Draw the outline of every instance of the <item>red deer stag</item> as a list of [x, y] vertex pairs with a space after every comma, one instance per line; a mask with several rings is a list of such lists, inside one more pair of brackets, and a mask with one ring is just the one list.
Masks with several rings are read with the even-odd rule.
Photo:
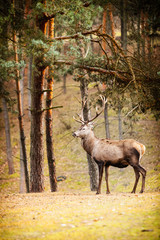
[[[92, 130], [93, 128], [92, 122], [104, 111], [102, 110], [101, 112], [97, 112], [95, 117], [88, 121], [84, 121], [79, 114], [79, 119], [74, 118], [77, 122], [81, 123], [80, 129], [74, 132], [73, 135], [75, 137], [80, 137], [81, 139], [82, 146], [87, 153], [91, 156], [98, 165], [99, 173], [99, 182], [97, 191], [97, 195], [101, 193], [101, 185], [104, 167], [105, 167], [105, 174], [106, 186], [107, 190], [106, 193], [109, 194], [110, 192], [108, 182], [108, 171], [110, 166], [112, 166], [120, 168], [124, 168], [130, 165], [133, 167], [135, 174], [135, 183], [133, 188], [132, 193], [136, 193], [136, 189], [139, 179], [141, 172], [142, 178], [142, 185], [140, 193], [144, 193], [145, 183], [146, 171], [139, 163], [141, 159], [145, 152], [145, 146], [142, 144], [132, 139], [119, 140], [101, 139], [97, 138]], [[105, 98], [101, 97], [103, 103], [103, 110], [106, 103]]]

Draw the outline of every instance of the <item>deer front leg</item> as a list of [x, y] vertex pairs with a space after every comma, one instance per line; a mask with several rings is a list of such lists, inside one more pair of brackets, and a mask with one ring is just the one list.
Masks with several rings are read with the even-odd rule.
[[97, 192], [96, 194], [100, 194], [101, 192], [101, 187], [102, 179], [103, 175], [104, 163], [98, 163], [99, 175], [99, 182]]
[[106, 165], [105, 168], [105, 173], [106, 187], [107, 189], [106, 194], [109, 194], [110, 193], [108, 181], [108, 174], [109, 166]]

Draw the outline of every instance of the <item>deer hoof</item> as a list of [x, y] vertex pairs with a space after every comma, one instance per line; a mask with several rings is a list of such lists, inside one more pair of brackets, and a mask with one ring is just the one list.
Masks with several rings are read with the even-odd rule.
[[107, 190], [106, 194], [110, 194], [109, 190], [108, 192]]
[[143, 193], [143, 190], [141, 190], [140, 193]]

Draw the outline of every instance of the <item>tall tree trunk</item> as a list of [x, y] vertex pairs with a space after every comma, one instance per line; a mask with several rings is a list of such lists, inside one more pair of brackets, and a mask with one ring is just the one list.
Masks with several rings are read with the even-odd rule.
[[105, 124], [106, 138], [110, 139], [110, 135], [109, 124], [108, 109], [108, 103], [105, 104], [104, 114]]
[[[44, 82], [45, 70], [46, 66], [44, 66], [44, 58], [43, 54], [40, 56], [33, 56], [34, 60], [34, 63], [36, 71], [34, 71], [34, 75], [32, 81], [32, 85], [31, 90], [32, 94], [31, 115], [31, 138], [30, 159], [30, 186], [31, 192], [40, 192], [44, 191], [44, 152], [43, 145], [44, 147], [43, 140], [43, 98]], [[46, 34], [46, 20], [44, 19], [37, 19], [36, 25], [37, 24], [37, 29], [41, 30], [44, 35]]]
[[125, 52], [127, 51], [127, 0], [121, 0], [121, 41], [122, 47]]
[[66, 82], [67, 74], [65, 73], [63, 77], [63, 93], [66, 94], [67, 90], [66, 86]]
[[[102, 33], [105, 34], [106, 34], [106, 30], [107, 16], [107, 5], [106, 5], [103, 10], [102, 26]], [[105, 52], [106, 50], [106, 42], [103, 38], [102, 43], [102, 47]], [[104, 53], [102, 50], [102, 55], [104, 55]]]
[[149, 37], [150, 31], [150, 27], [148, 23], [149, 23], [148, 14], [146, 14], [145, 19], [145, 29], [146, 35], [147, 49], [148, 60], [149, 64], [153, 64], [151, 62], [151, 38]]
[[[23, 157], [23, 153], [21, 141], [20, 142], [20, 193], [25, 193], [25, 169]], [[24, 93], [24, 67], [22, 70], [21, 68], [20, 77], [21, 75], [20, 80], [20, 92], [21, 96], [22, 108], [22, 115], [24, 111], [24, 97], [23, 99]]]
[[[113, 18], [112, 7], [111, 3], [108, 3], [109, 15], [111, 30], [111, 34], [113, 38], [114, 40], [115, 38], [115, 31]], [[116, 47], [114, 43], [112, 43], [114, 50], [115, 53], [116, 51]]]
[[140, 55], [140, 44], [141, 40], [140, 31], [140, 12], [138, 12], [137, 21], [137, 53], [139, 57]]
[[5, 98], [2, 98], [2, 103], [4, 116], [5, 128], [6, 141], [7, 155], [7, 160], [8, 164], [9, 174], [13, 174], [15, 172], [14, 167], [12, 155], [12, 149], [11, 144], [10, 129], [9, 119], [7, 105]]
[[120, 105], [119, 104], [118, 111], [118, 119], [119, 133], [119, 140], [122, 140], [123, 138], [122, 125], [122, 118], [121, 113], [122, 109]]
[[45, 68], [39, 66], [39, 61], [35, 59], [35, 66], [37, 66], [37, 70], [38, 70], [35, 74], [34, 72], [34, 77], [32, 85], [32, 97], [31, 118], [31, 142], [30, 163], [30, 169], [31, 167], [30, 176], [30, 186], [31, 184], [30, 191], [33, 192], [40, 192], [44, 191], [44, 176], [43, 172], [44, 166], [44, 160], [43, 139], [43, 92], [44, 80]]
[[145, 40], [146, 42], [145, 37], [145, 17], [143, 11], [141, 13], [141, 21], [142, 35], [142, 55], [144, 61], [145, 59]]
[[[46, 137], [47, 155], [49, 172], [50, 184], [51, 192], [53, 192], [57, 191], [57, 186], [56, 171], [56, 167], [54, 153], [53, 145], [52, 128], [53, 127], [52, 122], [53, 122], [52, 117], [52, 109], [53, 91], [53, 75], [52, 77], [53, 72], [52, 68], [49, 68], [49, 72], [47, 80], [47, 88], [46, 105]], [[49, 36], [52, 40], [54, 37], [54, 20], [53, 18], [49, 20]]]
[[[23, 158], [25, 171], [25, 175], [26, 191], [29, 192], [29, 177], [28, 172], [27, 159], [26, 148], [25, 139], [24, 130], [23, 121], [22, 104], [20, 90], [20, 83], [19, 79], [20, 77], [20, 73], [18, 69], [17, 68], [15, 72], [16, 76], [16, 82], [17, 98], [18, 108], [19, 118], [18, 116], [19, 122], [20, 136], [21, 146], [22, 144]], [[16, 36], [17, 35], [13, 34], [13, 42], [14, 54], [15, 62], [18, 63], [18, 57], [16, 40]]]
[[[96, 191], [98, 186], [98, 171], [97, 166], [95, 162], [91, 157], [91, 156], [87, 154], [88, 167], [89, 171], [90, 181], [90, 187], [91, 191]], [[80, 81], [80, 87], [82, 102], [82, 106], [85, 102], [85, 105], [83, 107], [83, 117], [85, 121], [88, 121], [89, 119], [89, 114], [88, 99], [88, 84], [86, 80], [82, 77]]]
[[111, 28], [111, 34], [114, 39], [115, 39], [115, 34], [114, 23], [113, 18], [112, 7], [111, 3], [108, 3], [109, 15], [110, 22]]
[[[32, 75], [32, 67], [33, 55], [31, 54], [29, 58], [28, 69], [28, 106], [30, 110], [31, 108], [31, 89]], [[29, 116], [31, 119], [31, 113], [29, 110]]]

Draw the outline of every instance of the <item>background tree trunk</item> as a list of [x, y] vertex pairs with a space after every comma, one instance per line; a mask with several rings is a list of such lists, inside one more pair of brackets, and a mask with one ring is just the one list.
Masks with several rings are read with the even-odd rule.
[[[90, 155], [87, 154], [88, 167], [89, 171], [90, 181], [90, 187], [91, 191], [96, 191], [98, 186], [98, 172], [97, 165], [93, 159], [92, 159]], [[83, 117], [85, 121], [87, 121], [89, 120], [89, 116], [88, 99], [88, 84], [86, 80], [82, 77], [80, 81], [80, 87], [82, 102], [82, 106], [85, 102], [85, 105], [83, 107]]]
[[110, 139], [109, 123], [108, 110], [108, 103], [105, 104], [104, 114], [105, 124], [106, 138]]
[[122, 140], [123, 138], [122, 125], [122, 120], [121, 113], [122, 109], [120, 105], [119, 104], [118, 111], [118, 119], [119, 133], [119, 140]]
[[66, 94], [67, 92], [66, 82], [67, 74], [65, 73], [63, 77], [63, 93]]
[[[34, 71], [34, 75], [32, 81], [31, 91], [32, 95], [31, 118], [31, 133], [30, 164], [30, 186], [31, 192], [40, 192], [44, 191], [44, 154], [43, 133], [43, 97], [45, 70], [46, 66], [44, 64], [44, 57], [43, 52], [41, 56], [33, 56], [34, 60], [34, 63], [36, 71]], [[39, 31], [40, 29], [45, 36], [46, 34], [46, 19], [41, 19], [37, 20], [37, 27]]]
[[[52, 116], [52, 109], [53, 91], [53, 76], [50, 75], [54, 72], [53, 71], [50, 67], [49, 70], [49, 72], [47, 80], [47, 89], [46, 106], [46, 137], [47, 155], [49, 172], [50, 184], [51, 192], [53, 192], [57, 191], [57, 184], [56, 173], [56, 169], [54, 153], [53, 145], [52, 128], [53, 128], [52, 121], [53, 123]], [[54, 36], [54, 20], [53, 18], [49, 20], [49, 36], [52, 40]]]
[[[110, 25], [111, 31], [111, 35], [113, 38], [114, 40], [115, 38], [115, 30], [113, 16], [112, 8], [112, 4], [110, 3], [108, 3], [108, 8], [109, 12], [108, 10], [109, 14]], [[115, 53], [116, 53], [116, 47], [114, 43], [112, 43], [113, 48]]]
[[[27, 158], [26, 150], [25, 137], [24, 133], [23, 118], [22, 107], [22, 103], [20, 91], [20, 73], [18, 69], [17, 68], [15, 72], [16, 76], [16, 82], [17, 98], [18, 108], [19, 118], [18, 116], [19, 121], [20, 137], [20, 141], [22, 146], [23, 158], [24, 165], [25, 171], [25, 175], [26, 191], [29, 192], [29, 177], [28, 173]], [[16, 39], [16, 36], [17, 35], [13, 34], [13, 38], [14, 44], [13, 42], [14, 54], [15, 62], [18, 63], [17, 43]]]
[[121, 41], [122, 47], [125, 52], [127, 51], [127, 0], [121, 0]]
[[43, 96], [43, 90], [44, 80], [45, 68], [43, 67], [39, 67], [38, 64], [39, 60], [35, 61], [35, 65], [37, 66], [37, 70], [38, 70], [34, 75], [33, 83], [32, 88], [32, 97], [31, 118], [31, 142], [30, 163], [30, 169], [31, 167], [30, 176], [30, 183], [31, 187], [30, 188], [31, 192], [40, 192], [44, 191], [44, 176], [43, 172], [44, 164], [44, 160], [43, 139], [43, 112], [42, 108]]
[[[24, 193], [26, 192], [25, 185], [25, 169], [23, 157], [23, 154], [22, 145], [20, 141], [20, 193]], [[20, 92], [21, 96], [22, 108], [22, 114], [23, 116], [24, 108], [24, 103], [23, 99], [24, 101], [23, 95], [24, 97], [24, 69], [25, 68], [21, 69], [20, 74], [21, 78], [20, 76]]]
[[146, 43], [145, 34], [145, 17], [143, 11], [141, 11], [141, 21], [142, 35], [142, 55], [144, 61], [145, 59], [145, 41]]
[[137, 19], [137, 53], [139, 57], [140, 55], [140, 47], [141, 43], [140, 45], [141, 41], [140, 28], [140, 12], [138, 12]]
[[5, 130], [6, 140], [7, 156], [7, 160], [8, 164], [9, 174], [13, 174], [15, 172], [14, 167], [12, 155], [12, 149], [11, 144], [10, 129], [9, 119], [7, 105], [5, 98], [2, 98], [2, 103], [4, 116]]
[[[102, 26], [102, 33], [105, 34], [106, 34], [106, 30], [107, 16], [107, 5], [106, 5], [103, 10]], [[103, 38], [102, 44], [102, 48], [104, 49], [105, 52], [106, 50], [106, 42]], [[104, 55], [104, 53], [102, 50], [102, 55]]]
[[[32, 69], [33, 55], [31, 54], [29, 58], [28, 69], [28, 104], [29, 110], [31, 109], [31, 89], [32, 75]], [[29, 112], [29, 116], [31, 119], [31, 112], [30, 110]]]

